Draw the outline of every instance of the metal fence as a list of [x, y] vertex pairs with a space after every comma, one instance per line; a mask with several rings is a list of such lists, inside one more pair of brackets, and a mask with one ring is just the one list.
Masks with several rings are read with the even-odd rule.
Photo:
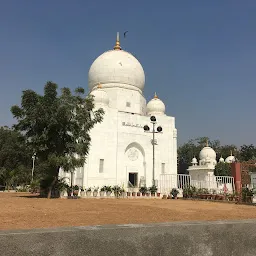
[[208, 177], [204, 180], [192, 180], [190, 175], [182, 174], [161, 174], [160, 176], [159, 183], [159, 187], [160, 193], [165, 193], [169, 194], [172, 189], [172, 188], [176, 188], [180, 190], [184, 190], [182, 189], [186, 187], [193, 186], [197, 188], [197, 189], [201, 188], [205, 188], [209, 190], [214, 190], [218, 193], [222, 192], [234, 192], [234, 178], [230, 176], [210, 176]]

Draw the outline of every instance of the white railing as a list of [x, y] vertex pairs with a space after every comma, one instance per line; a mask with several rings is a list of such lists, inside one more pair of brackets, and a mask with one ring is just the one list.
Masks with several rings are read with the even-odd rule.
[[159, 189], [160, 193], [165, 193], [169, 194], [172, 188], [182, 189], [187, 186], [191, 186], [190, 185], [191, 178], [190, 175], [182, 174], [174, 175], [176, 174], [161, 174], [160, 177], [158, 184], [159, 182]]
[[222, 192], [233, 192], [234, 190], [234, 178], [230, 176], [210, 176], [208, 177], [204, 180], [192, 180], [190, 175], [182, 174], [162, 174], [160, 175], [159, 184], [159, 189], [160, 193], [165, 193], [169, 194], [172, 189], [172, 188], [176, 188], [182, 191], [184, 187], [193, 186], [197, 188], [197, 189], [201, 188], [205, 188], [211, 190], [216, 190], [217, 193]]

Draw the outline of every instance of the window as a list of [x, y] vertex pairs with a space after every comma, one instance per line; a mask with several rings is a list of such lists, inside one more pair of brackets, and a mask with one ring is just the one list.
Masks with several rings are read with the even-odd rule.
[[131, 105], [131, 103], [130, 102], [126, 102], [126, 107], [130, 107]]
[[104, 159], [100, 159], [99, 168], [99, 173], [103, 173], [104, 165]]
[[161, 174], [165, 174], [165, 163], [162, 163], [161, 166]]

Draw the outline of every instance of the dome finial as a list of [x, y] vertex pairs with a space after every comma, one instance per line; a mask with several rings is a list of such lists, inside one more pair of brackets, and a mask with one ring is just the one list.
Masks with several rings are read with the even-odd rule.
[[154, 97], [156, 99], [158, 99], [158, 97], [156, 93], [156, 91]]
[[102, 88], [102, 86], [100, 82], [99, 81], [97, 88]]
[[208, 139], [206, 139], [206, 147], [210, 146], [209, 145]]
[[119, 37], [119, 32], [117, 32], [116, 43], [114, 47], [114, 50], [121, 50], [120, 42]]
[[233, 155], [232, 154], [232, 150], [230, 151], [231, 155], [232, 157]]

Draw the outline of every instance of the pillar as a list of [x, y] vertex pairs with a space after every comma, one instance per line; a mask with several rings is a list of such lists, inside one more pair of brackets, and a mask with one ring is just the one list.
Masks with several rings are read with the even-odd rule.
[[231, 173], [234, 178], [235, 188], [236, 192], [239, 193], [241, 192], [242, 182], [241, 184], [242, 179], [241, 174], [241, 164], [238, 162], [235, 162], [231, 163]]

